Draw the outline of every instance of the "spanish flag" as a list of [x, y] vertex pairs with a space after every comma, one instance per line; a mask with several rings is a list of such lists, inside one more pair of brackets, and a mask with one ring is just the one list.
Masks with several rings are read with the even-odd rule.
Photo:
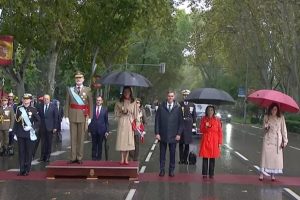
[[7, 35], [5, 36], [0, 36], [0, 65], [2, 65], [3, 66], [12, 64], [13, 46], [13, 36], [9, 36]]

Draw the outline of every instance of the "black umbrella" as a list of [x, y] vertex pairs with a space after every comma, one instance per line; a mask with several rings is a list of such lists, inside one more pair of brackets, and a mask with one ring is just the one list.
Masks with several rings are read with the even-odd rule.
[[194, 90], [186, 97], [187, 102], [188, 101], [190, 101], [195, 103], [204, 104], [211, 104], [215, 105], [228, 104], [234, 104], [235, 102], [233, 98], [226, 92], [225, 91], [213, 88], [202, 88]]
[[115, 71], [113, 72], [108, 74], [101, 79], [101, 84], [106, 84], [117, 85], [128, 86], [147, 87], [148, 87], [152, 86], [151, 82], [148, 79], [141, 75], [136, 73], [125, 71]]

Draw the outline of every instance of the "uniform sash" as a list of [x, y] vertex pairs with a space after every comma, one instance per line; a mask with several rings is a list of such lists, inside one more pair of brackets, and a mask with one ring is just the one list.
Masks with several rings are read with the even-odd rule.
[[[33, 127], [32, 126], [32, 124], [25, 109], [23, 108], [25, 107], [20, 107], [19, 109], [21, 112], [21, 116], [24, 120], [27, 126]], [[35, 141], [37, 138], [35, 134], [35, 131], [32, 127], [30, 130], [30, 139], [31, 141]]]
[[71, 87], [69, 88], [71, 93], [71, 94], [74, 98], [77, 103], [77, 104], [81, 105], [85, 105], [85, 104], [81, 97], [76, 93], [74, 89], [76, 87]]

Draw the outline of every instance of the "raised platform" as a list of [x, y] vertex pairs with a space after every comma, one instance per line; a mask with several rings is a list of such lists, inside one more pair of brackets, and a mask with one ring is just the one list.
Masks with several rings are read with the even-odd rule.
[[128, 178], [132, 180], [137, 180], [138, 178], [139, 166], [139, 162], [132, 161], [127, 165], [122, 165], [116, 161], [85, 161], [81, 164], [69, 164], [68, 161], [62, 160], [59, 160], [52, 162], [46, 167], [47, 173], [46, 172], [47, 179], [64, 178], [77, 178], [98, 179], [99, 177], [112, 178]]

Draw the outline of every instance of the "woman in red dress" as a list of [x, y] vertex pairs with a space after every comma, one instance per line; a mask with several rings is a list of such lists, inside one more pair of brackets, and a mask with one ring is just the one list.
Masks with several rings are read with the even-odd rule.
[[220, 150], [222, 143], [222, 130], [221, 123], [220, 119], [215, 116], [215, 110], [214, 106], [211, 105], [206, 108], [205, 115], [201, 120], [200, 125], [200, 131], [202, 135], [199, 154], [200, 157], [203, 157], [202, 170], [202, 172], [203, 178], [207, 178], [209, 174], [209, 178], [213, 178], [214, 175], [215, 159], [216, 158], [220, 157]]

